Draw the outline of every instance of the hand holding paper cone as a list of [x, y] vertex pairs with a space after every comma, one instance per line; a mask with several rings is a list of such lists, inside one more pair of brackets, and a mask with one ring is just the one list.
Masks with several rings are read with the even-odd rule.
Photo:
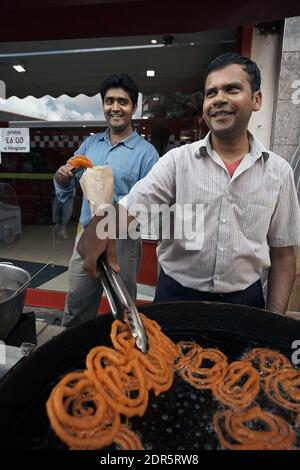
[[80, 184], [85, 197], [89, 202], [90, 207], [92, 215], [96, 215], [95, 214], [98, 208], [102, 204], [111, 204], [113, 199], [114, 184], [113, 179], [113, 173], [111, 167], [107, 166], [94, 166], [91, 168], [87, 168], [80, 180]]

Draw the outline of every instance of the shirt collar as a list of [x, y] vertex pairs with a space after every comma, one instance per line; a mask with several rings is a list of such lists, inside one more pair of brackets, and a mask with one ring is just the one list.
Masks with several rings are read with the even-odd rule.
[[[134, 130], [127, 138], [119, 142], [118, 145], [122, 144], [131, 149], [133, 149], [135, 146], [139, 137], [139, 136], [136, 130]], [[104, 132], [99, 134], [99, 140], [103, 140], [107, 142], [111, 145], [110, 139], [109, 136], [109, 128], [107, 128]]]
[[[269, 156], [269, 152], [259, 140], [252, 134], [248, 131], [250, 146], [250, 154], [255, 160], [262, 156], [266, 160]], [[210, 141], [211, 130], [205, 137], [204, 139], [200, 140], [198, 145], [195, 151], [195, 155], [197, 158], [209, 156], [212, 158], [213, 152]]]

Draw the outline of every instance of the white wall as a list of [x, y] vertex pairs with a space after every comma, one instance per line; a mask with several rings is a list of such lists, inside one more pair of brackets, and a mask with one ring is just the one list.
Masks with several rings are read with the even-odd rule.
[[6, 86], [4, 81], [0, 80], [0, 98], [1, 98], [5, 99], [6, 97]]
[[286, 18], [284, 28], [278, 90], [275, 117], [274, 119], [273, 142], [274, 151], [289, 161], [292, 157], [300, 144], [300, 17]]
[[276, 103], [278, 76], [281, 47], [281, 39], [279, 33], [261, 35], [258, 28], [254, 27], [253, 32], [251, 59], [256, 62], [261, 72], [262, 78], [262, 88], [263, 102], [261, 110], [253, 114], [250, 121], [249, 128], [263, 143], [268, 148], [272, 150], [271, 139], [273, 124], [273, 118], [274, 104]]

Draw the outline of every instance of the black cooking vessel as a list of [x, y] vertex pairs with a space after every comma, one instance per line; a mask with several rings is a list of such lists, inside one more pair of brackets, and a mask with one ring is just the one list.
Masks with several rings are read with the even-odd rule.
[[[109, 335], [113, 319], [111, 314], [105, 314], [94, 320], [65, 332], [39, 348], [30, 356], [14, 367], [0, 383], [0, 448], [63, 448], [50, 429], [45, 411], [45, 403], [53, 386], [61, 376], [68, 371], [84, 367], [84, 358], [89, 349], [97, 345], [111, 345]], [[290, 318], [253, 308], [228, 304], [204, 302], [179, 302], [163, 304], [155, 304], [139, 307], [141, 311], [161, 325], [164, 332], [176, 342], [182, 340], [193, 340], [206, 347], [217, 347], [227, 355], [230, 361], [238, 359], [250, 348], [257, 346], [268, 347], [280, 351], [290, 358], [293, 352], [292, 346], [293, 340], [300, 340], [300, 322]], [[151, 395], [149, 411], [144, 418], [133, 418], [133, 428], [137, 431], [148, 448], [169, 448], [180, 449], [209, 448], [218, 448], [218, 443], [210, 424], [213, 412], [218, 408], [218, 404], [213, 400], [209, 391], [197, 391], [177, 378], [171, 390], [157, 398]], [[290, 413], [265, 403], [263, 398], [261, 405], [266, 405], [268, 410], [275, 411], [289, 420], [293, 419]]]

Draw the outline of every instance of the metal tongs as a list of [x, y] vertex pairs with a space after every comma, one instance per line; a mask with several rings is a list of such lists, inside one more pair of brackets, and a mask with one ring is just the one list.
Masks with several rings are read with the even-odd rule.
[[127, 290], [120, 276], [110, 268], [102, 258], [99, 257], [98, 264], [102, 285], [110, 306], [113, 316], [117, 319], [124, 322], [125, 313], [127, 313], [129, 324], [132, 334], [136, 341], [136, 345], [145, 355], [149, 350], [148, 341], [143, 322], [142, 321], [140, 315], [134, 302]]

